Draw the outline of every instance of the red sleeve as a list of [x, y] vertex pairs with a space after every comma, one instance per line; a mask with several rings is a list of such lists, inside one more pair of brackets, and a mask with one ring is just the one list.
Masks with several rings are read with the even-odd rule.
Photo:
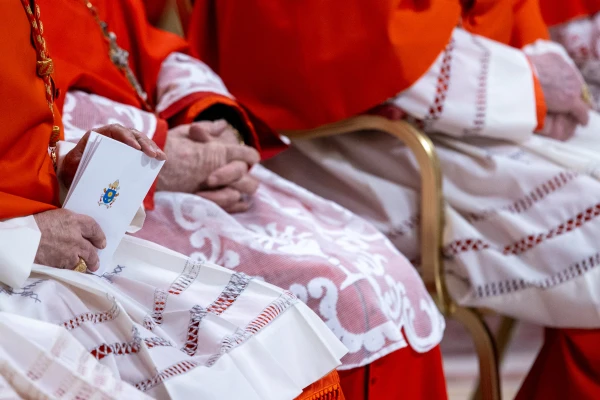
[[247, 144], [252, 146], [258, 150], [263, 160], [270, 158], [287, 148], [287, 146], [274, 131], [236, 101], [228, 97], [209, 92], [197, 92], [183, 98], [173, 104], [159, 115], [160, 117], [169, 120], [171, 126], [193, 123], [203, 112], [216, 105], [222, 105], [227, 107], [235, 113], [241, 123], [242, 126], [237, 127], [244, 136]]
[[534, 82], [534, 86], [536, 105], [536, 115], [538, 123], [534, 131], [537, 132], [543, 129], [546, 115], [547, 113], [547, 109], [543, 92], [542, 88], [536, 73], [534, 67], [529, 59], [528, 59], [531, 69]]
[[542, 14], [545, 21], [548, 26], [554, 26], [582, 17], [588, 17], [600, 12], [600, 0], [540, 0], [540, 5]]
[[517, 48], [521, 48], [536, 41], [537, 39], [549, 40], [550, 38], [548, 29], [542, 17], [538, 0], [516, 0], [514, 7], [514, 22], [512, 32], [510, 45]]

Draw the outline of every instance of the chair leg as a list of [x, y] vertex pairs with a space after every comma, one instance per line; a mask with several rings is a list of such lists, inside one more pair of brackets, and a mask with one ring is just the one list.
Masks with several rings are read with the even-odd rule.
[[[513, 335], [515, 326], [517, 321], [512, 318], [503, 316], [495, 336], [495, 341], [497, 349], [498, 355], [498, 368], [500, 369], [506, 355], [506, 351], [511, 340]], [[481, 385], [480, 381], [478, 381], [476, 389], [472, 397], [472, 400], [481, 400]]]
[[490, 330], [480, 314], [475, 310], [457, 306], [451, 313], [451, 317], [455, 318], [464, 325], [472, 336], [478, 356], [479, 362], [479, 369], [480, 383], [482, 391], [482, 400], [501, 400], [498, 366], [498, 357], [493, 334]]

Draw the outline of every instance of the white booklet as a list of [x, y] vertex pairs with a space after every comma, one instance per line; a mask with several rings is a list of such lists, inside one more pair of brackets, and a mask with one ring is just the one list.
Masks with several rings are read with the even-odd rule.
[[163, 165], [164, 161], [153, 159], [147, 156], [142, 152], [108, 137], [92, 132], [87, 143], [74, 179], [63, 205], [65, 209], [92, 217], [101, 227], [106, 237], [107, 243], [106, 248], [98, 251], [100, 262], [100, 267], [96, 274], [102, 274], [111, 268], [112, 258], [128, 227], [142, 203]]

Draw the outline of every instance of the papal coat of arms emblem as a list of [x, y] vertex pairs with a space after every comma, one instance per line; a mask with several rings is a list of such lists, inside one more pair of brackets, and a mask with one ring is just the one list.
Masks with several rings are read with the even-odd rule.
[[119, 184], [119, 180], [117, 180], [113, 183], [108, 185], [108, 188], [105, 188], [102, 194], [98, 203], [99, 206], [105, 206], [110, 209], [114, 203], [119, 195], [118, 190], [120, 189]]

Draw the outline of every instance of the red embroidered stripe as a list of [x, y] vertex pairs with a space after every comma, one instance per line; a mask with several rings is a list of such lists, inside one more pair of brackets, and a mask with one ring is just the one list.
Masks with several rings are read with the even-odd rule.
[[[160, 289], [156, 289], [154, 296], [153, 312], [151, 317], [153, 322], [157, 325], [161, 325], [163, 320], [163, 315], [169, 295], [179, 295], [189, 287], [195, 280], [199, 274], [202, 263], [200, 262], [195, 262], [188, 260], [182, 272], [173, 282], [167, 291]], [[144, 326], [151, 331], [154, 326], [148, 322], [145, 321]]]
[[[503, 255], [517, 255], [527, 251], [544, 241], [556, 237], [560, 236], [582, 226], [600, 215], [600, 204], [590, 207], [573, 218], [561, 224], [545, 233], [531, 235], [516, 242], [505, 246], [502, 250]], [[444, 248], [444, 256], [451, 257], [463, 252], [474, 251], [478, 251], [490, 248], [499, 249], [479, 239], [463, 239], [452, 242]]]
[[478, 80], [478, 85], [476, 103], [476, 113], [472, 128], [464, 129], [463, 133], [466, 135], [476, 135], [481, 133], [485, 126], [485, 119], [487, 108], [487, 84], [491, 55], [491, 51], [485, 47], [483, 43], [478, 38], [476, 35], [471, 35], [473, 41], [478, 48], [483, 52], [480, 60], [481, 70]]
[[144, 338], [144, 342], [147, 348], [150, 349], [156, 347], [171, 347], [174, 345], [169, 341], [160, 337], [156, 336], [157, 337], [148, 338]]
[[90, 354], [98, 360], [102, 359], [110, 354], [119, 355], [135, 354], [139, 352], [141, 347], [141, 339], [138, 331], [134, 326], [133, 331], [133, 338], [131, 341], [124, 343], [102, 344], [91, 350]]
[[452, 62], [452, 55], [455, 45], [454, 39], [452, 38], [446, 47], [444, 51], [436, 88], [436, 94], [433, 102], [430, 106], [427, 114], [422, 121], [407, 117], [408, 121], [414, 124], [421, 129], [429, 129], [432, 123], [438, 120], [443, 111], [450, 83]]
[[508, 211], [516, 214], [524, 212], [533, 206], [535, 203], [540, 201], [556, 191], [562, 188], [577, 177], [577, 173], [569, 171], [564, 171], [553, 177], [534, 189], [524, 197], [513, 202], [512, 204], [501, 207], [498, 209], [489, 210], [478, 213], [472, 213], [467, 215], [466, 218], [469, 222], [477, 222], [487, 219], [501, 211]]
[[81, 324], [89, 322], [89, 323], [96, 324], [105, 322], [113, 320], [120, 314], [120, 310], [115, 300], [110, 310], [103, 312], [89, 312], [81, 314], [61, 324], [68, 330], [72, 330], [80, 326]]
[[545, 279], [537, 281], [527, 281], [523, 279], [513, 279], [497, 282], [492, 282], [482, 285], [478, 285], [475, 289], [475, 295], [479, 298], [506, 294], [530, 288], [548, 289], [578, 277], [600, 265], [600, 252], [594, 255], [584, 259], [571, 265], [567, 268]]
[[188, 333], [186, 342], [182, 350], [186, 353], [191, 356], [195, 355], [198, 345], [198, 334], [201, 322], [207, 313], [215, 315], [219, 315], [228, 309], [237, 299], [247, 287], [251, 280], [249, 276], [240, 272], [236, 272], [231, 276], [230, 280], [217, 299], [210, 304], [207, 309], [197, 305], [190, 310], [190, 321], [188, 327]]
[[201, 365], [200, 361], [189, 361], [185, 360], [187, 361], [182, 361], [160, 372], [152, 378], [139, 382], [135, 386], [136, 388], [144, 392], [149, 390], [164, 381], [174, 377], [188, 372]]

